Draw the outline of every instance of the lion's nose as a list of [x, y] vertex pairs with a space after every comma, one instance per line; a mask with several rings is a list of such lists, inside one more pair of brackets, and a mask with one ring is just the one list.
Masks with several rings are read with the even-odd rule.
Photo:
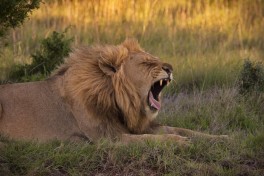
[[163, 70], [167, 72], [168, 76], [169, 75], [172, 73], [173, 69], [171, 65], [167, 63], [164, 63], [162, 67]]

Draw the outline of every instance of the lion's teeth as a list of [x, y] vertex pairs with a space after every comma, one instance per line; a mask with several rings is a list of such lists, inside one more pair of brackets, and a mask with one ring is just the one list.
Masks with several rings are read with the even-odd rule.
[[171, 84], [170, 83], [169, 79], [168, 81], [167, 79], [167, 85]]
[[160, 86], [162, 86], [162, 84], [163, 80], [160, 80]]

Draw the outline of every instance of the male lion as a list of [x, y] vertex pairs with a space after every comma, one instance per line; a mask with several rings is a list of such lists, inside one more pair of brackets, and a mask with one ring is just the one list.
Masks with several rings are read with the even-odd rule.
[[184, 143], [188, 137], [196, 136], [211, 137], [218, 137], [185, 129], [159, 125], [153, 121], [157, 115], [161, 107], [160, 94], [162, 90], [172, 79], [172, 67], [170, 64], [161, 62], [158, 58], [144, 51], [135, 40], [129, 39], [117, 46], [105, 46], [83, 47], [75, 50], [61, 66], [55, 71], [51, 77], [44, 81], [26, 83], [8, 84], [0, 86], [0, 133], [15, 139], [32, 139], [40, 141], [45, 141], [54, 139], [67, 140], [86, 139], [92, 141], [96, 141], [101, 138], [109, 138], [113, 140], [120, 140], [124, 142], [139, 141], [146, 139], [168, 140], [173, 140]]

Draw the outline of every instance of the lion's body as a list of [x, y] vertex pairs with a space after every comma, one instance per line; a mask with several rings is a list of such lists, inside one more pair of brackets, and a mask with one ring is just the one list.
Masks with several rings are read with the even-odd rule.
[[58, 93], [53, 91], [49, 82], [50, 81], [43, 81], [39, 82], [29, 83], [9, 84], [0, 86], [0, 101], [2, 108], [2, 113], [0, 117], [0, 132], [1, 132], [13, 138], [20, 139], [36, 139], [45, 140], [58, 138], [59, 139], [66, 139], [73, 134], [80, 131], [72, 114], [70, 110], [58, 95]]
[[[160, 92], [164, 86], [168, 84], [172, 77], [172, 68], [169, 64], [163, 63], [157, 58], [143, 51], [134, 40], [127, 40], [122, 45], [114, 46], [107, 46], [85, 47], [81, 48], [70, 54], [69, 58], [58, 68], [50, 78], [44, 81], [27, 83], [8, 84], [0, 86], [0, 133], [16, 139], [30, 139], [44, 141], [55, 139], [64, 140], [87, 139], [92, 141], [96, 141], [101, 138], [120, 139], [124, 139], [124, 141], [135, 141], [135, 139], [174, 139], [178, 141], [185, 141], [186, 139], [178, 134], [190, 136], [197, 134], [207, 136], [207, 135], [187, 130], [157, 125], [153, 122], [160, 108]], [[147, 133], [149, 135], [138, 135]]]

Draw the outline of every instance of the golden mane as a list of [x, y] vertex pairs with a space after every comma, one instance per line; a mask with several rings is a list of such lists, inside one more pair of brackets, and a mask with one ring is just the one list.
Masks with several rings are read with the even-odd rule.
[[140, 96], [136, 93], [136, 89], [132, 83], [126, 78], [122, 71], [119, 71], [124, 60], [129, 58], [129, 53], [143, 51], [138, 44], [136, 40], [132, 39], [128, 39], [120, 45], [116, 46], [111, 46], [107, 45], [103, 46], [100, 45], [91, 47], [79, 47], [66, 59], [65, 63], [58, 68], [54, 73], [53, 76], [64, 74], [68, 75], [65, 84], [65, 93], [68, 97], [66, 98], [80, 103], [86, 105], [87, 108], [94, 110], [96, 114], [101, 114], [104, 118], [108, 118], [110, 121], [117, 117], [121, 119], [132, 132], [141, 132], [146, 124], [147, 119], [139, 118], [139, 113], [142, 111], [141, 108]]

